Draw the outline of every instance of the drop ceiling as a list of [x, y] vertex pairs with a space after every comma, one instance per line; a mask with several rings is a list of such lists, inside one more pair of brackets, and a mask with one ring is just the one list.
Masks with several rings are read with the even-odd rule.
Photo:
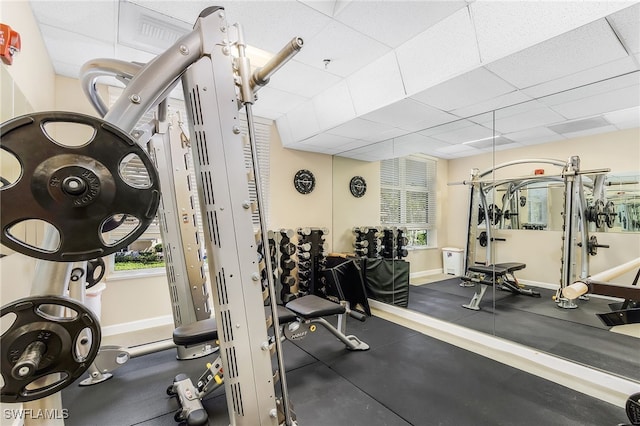
[[[494, 136], [499, 150], [640, 126], [640, 6], [638, 2], [439, 1], [282, 0], [276, 1], [216, 1], [225, 8], [228, 21], [242, 23], [248, 44], [273, 55], [294, 36], [301, 36], [306, 44], [299, 54], [272, 77], [270, 84], [259, 91], [253, 114], [276, 121], [284, 145], [290, 148], [344, 156], [369, 161], [420, 152], [446, 160], [491, 151]], [[200, 11], [213, 3], [197, 1], [49, 1], [30, 2], [57, 74], [77, 78], [83, 63], [100, 56], [145, 63], [191, 27]]]

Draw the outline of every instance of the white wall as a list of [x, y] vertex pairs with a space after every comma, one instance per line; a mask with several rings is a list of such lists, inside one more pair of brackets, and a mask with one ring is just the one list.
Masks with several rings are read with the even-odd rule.
[[[496, 152], [495, 164], [523, 158], [555, 158], [563, 161], [574, 155], [580, 156], [582, 170], [605, 168], [610, 168], [612, 172], [640, 171], [640, 129], [635, 128], [611, 133], [576, 138], [563, 141]], [[499, 230], [495, 236], [508, 238], [506, 242], [496, 244], [496, 262], [519, 261], [527, 264], [527, 268], [518, 273], [518, 277], [528, 280], [554, 284], [558, 284], [560, 279], [561, 231]], [[640, 256], [640, 233], [611, 233], [595, 233], [600, 243], [611, 245], [610, 249], [600, 249], [597, 256], [590, 257], [591, 274], [596, 273]], [[448, 244], [461, 247], [466, 246], [467, 218], [469, 206], [469, 188], [465, 186], [450, 186], [447, 218]], [[491, 153], [477, 156], [453, 160], [449, 161], [449, 182], [455, 182], [468, 179], [471, 168], [487, 169], [492, 166], [493, 158]], [[549, 166], [540, 165], [536, 166], [528, 165], [500, 170], [495, 178], [520, 176], [532, 174], [533, 168], [544, 168], [547, 175], [559, 171]], [[633, 278], [634, 271], [621, 277], [615, 282], [630, 283]]]

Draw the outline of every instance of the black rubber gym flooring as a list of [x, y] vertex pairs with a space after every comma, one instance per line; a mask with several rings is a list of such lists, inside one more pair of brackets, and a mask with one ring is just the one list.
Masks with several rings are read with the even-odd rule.
[[[614, 426], [627, 420], [623, 409], [378, 318], [374, 317], [363, 323], [351, 320], [348, 325], [348, 333], [356, 335], [372, 347], [367, 352], [350, 352], [337, 340], [321, 327], [310, 337], [296, 343], [284, 342], [285, 363], [290, 395], [300, 426], [342, 426], [463, 425], [475, 426], [518, 425], [573, 425]], [[113, 378], [99, 385], [81, 389], [76, 382], [62, 391], [63, 407], [68, 409], [67, 426], [175, 425], [173, 415], [178, 403], [166, 395], [166, 389], [176, 374], [183, 372], [195, 377], [204, 367], [205, 360], [176, 361], [175, 350], [168, 350], [133, 359], [116, 371]], [[207, 397], [204, 403], [212, 426], [228, 426], [225, 395], [222, 388]]]
[[541, 294], [540, 298], [514, 294], [506, 291], [494, 290], [489, 286], [480, 305], [481, 311], [473, 311], [461, 307], [469, 302], [475, 291], [473, 287], [460, 287], [460, 278], [453, 278], [435, 283], [418, 286], [410, 286], [409, 309], [480, 331], [491, 334], [537, 349], [581, 363], [636, 380], [640, 380], [640, 339], [630, 336], [610, 332], [595, 314], [610, 312], [609, 301], [601, 298], [592, 297], [587, 301], [577, 300], [578, 309], [559, 309], [551, 298], [556, 292], [551, 290], [536, 288]]

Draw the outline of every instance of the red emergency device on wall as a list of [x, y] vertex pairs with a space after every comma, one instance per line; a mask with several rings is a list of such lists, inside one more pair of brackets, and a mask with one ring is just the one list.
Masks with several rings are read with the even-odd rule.
[[5, 63], [11, 65], [13, 61], [13, 57], [15, 53], [20, 51], [21, 47], [20, 35], [15, 31], [13, 31], [9, 25], [4, 24], [0, 23], [0, 56]]

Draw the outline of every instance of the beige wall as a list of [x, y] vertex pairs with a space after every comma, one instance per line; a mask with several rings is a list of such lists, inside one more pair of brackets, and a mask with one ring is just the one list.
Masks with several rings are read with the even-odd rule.
[[[2, 67], [6, 69], [16, 85], [22, 92], [34, 110], [39, 111], [52, 109], [55, 104], [54, 83], [55, 73], [36, 22], [31, 10], [30, 3], [26, 1], [2, 1], [0, 5], [0, 22], [9, 25], [21, 35], [21, 51], [15, 55], [13, 63], [10, 67], [2, 63]], [[3, 95], [3, 110], [5, 105]]]
[[[354, 235], [351, 228], [358, 226], [370, 226], [379, 225], [380, 217], [380, 162], [366, 162], [335, 156], [333, 160], [333, 239], [333, 252], [353, 253]], [[366, 180], [367, 188], [364, 196], [357, 198], [351, 194], [349, 186], [350, 181], [353, 176], [361, 176]]]
[[[606, 134], [576, 138], [563, 141], [496, 152], [495, 164], [523, 158], [552, 158], [564, 161], [574, 154], [580, 156], [582, 170], [605, 168], [610, 168], [612, 172], [640, 171], [640, 129], [635, 128]], [[527, 268], [518, 274], [520, 278], [545, 283], [558, 284], [560, 277], [561, 231], [498, 230], [496, 236], [507, 238], [507, 242], [495, 244], [496, 251], [495, 258], [497, 262], [520, 261], [527, 264]], [[590, 258], [591, 273], [596, 273], [640, 256], [640, 233], [595, 233], [600, 244], [609, 244], [612, 248], [599, 250], [598, 255]], [[466, 241], [469, 187], [461, 185], [450, 187], [447, 218], [448, 244], [465, 248]], [[471, 168], [483, 170], [491, 167], [493, 159], [491, 153], [477, 156], [453, 160], [449, 161], [449, 182], [455, 182], [468, 179]], [[534, 168], [544, 168], [546, 174], [551, 174], [560, 170], [548, 165], [527, 165], [502, 170], [496, 174], [496, 178], [532, 174]], [[615, 282], [630, 283], [634, 273], [628, 273]]]
[[[332, 194], [333, 190], [332, 177], [332, 157], [328, 155], [292, 150], [283, 148], [275, 124], [272, 127], [270, 153], [270, 216], [269, 227], [273, 229], [307, 227], [316, 227], [332, 229]], [[309, 194], [302, 195], [296, 191], [293, 184], [294, 174], [301, 169], [306, 169], [312, 172], [316, 179], [315, 189]], [[331, 237], [326, 240], [331, 246]]]

